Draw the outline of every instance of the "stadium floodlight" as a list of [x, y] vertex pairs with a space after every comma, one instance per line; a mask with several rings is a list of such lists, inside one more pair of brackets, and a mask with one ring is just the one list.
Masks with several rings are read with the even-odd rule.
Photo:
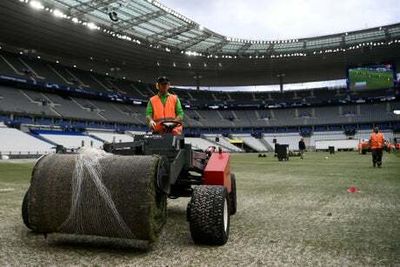
[[56, 17], [61, 17], [59, 18], [65, 17], [65, 14], [59, 10], [57, 9], [56, 8], [53, 12], [53, 15]]
[[202, 31], [204, 30], [204, 26], [200, 25], [199, 26], [199, 30]]
[[30, 4], [31, 7], [38, 10], [41, 10], [45, 8], [41, 2], [37, 1], [33, 0], [35, 1], [31, 1]]
[[93, 30], [98, 28], [98, 26], [92, 22], [87, 23], [86, 25], [89, 29]]
[[74, 17], [70, 20], [72, 20], [72, 22], [77, 23], [79, 22], [78, 18]]
[[400, 110], [395, 110], [392, 112], [396, 115], [400, 115]]

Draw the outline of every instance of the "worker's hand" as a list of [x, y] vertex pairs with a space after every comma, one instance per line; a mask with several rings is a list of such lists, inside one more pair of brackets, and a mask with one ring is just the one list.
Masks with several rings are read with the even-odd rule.
[[156, 122], [154, 120], [150, 120], [149, 125], [150, 128], [155, 129], [156, 125]]

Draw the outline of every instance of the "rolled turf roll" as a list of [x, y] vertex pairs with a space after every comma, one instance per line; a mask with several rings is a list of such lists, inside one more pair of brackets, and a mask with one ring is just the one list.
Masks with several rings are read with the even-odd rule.
[[63, 233], [85, 235], [91, 235], [142, 240], [154, 242], [157, 238], [166, 220], [166, 194], [159, 193], [156, 188], [156, 180], [158, 167], [162, 159], [157, 156], [124, 156], [108, 154], [103, 155], [96, 160], [83, 164], [81, 154], [50, 154], [40, 159], [34, 167], [27, 202], [28, 218], [31, 229], [36, 232], [45, 233]]

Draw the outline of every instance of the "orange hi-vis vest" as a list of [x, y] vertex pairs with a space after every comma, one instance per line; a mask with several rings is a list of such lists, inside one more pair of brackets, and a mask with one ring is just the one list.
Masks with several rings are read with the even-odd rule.
[[384, 137], [382, 133], [372, 133], [370, 139], [370, 143], [371, 149], [378, 149], [383, 148], [384, 142]]
[[[161, 134], [165, 131], [164, 130], [162, 126], [159, 122], [162, 120], [175, 120], [176, 116], [176, 110], [177, 96], [172, 94], [168, 96], [166, 101], [164, 105], [158, 95], [156, 95], [150, 98], [151, 106], [152, 104], [153, 113], [152, 117], [156, 124], [154, 131], [157, 133]], [[172, 134], [175, 135], [181, 135], [182, 133], [182, 126], [178, 126], [173, 129]]]

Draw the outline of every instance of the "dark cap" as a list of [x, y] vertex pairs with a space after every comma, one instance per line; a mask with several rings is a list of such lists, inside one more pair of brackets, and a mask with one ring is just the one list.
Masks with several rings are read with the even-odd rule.
[[169, 77], [164, 76], [160, 76], [159, 78], [158, 76], [157, 83], [168, 83], [171, 81], [167, 78]]

